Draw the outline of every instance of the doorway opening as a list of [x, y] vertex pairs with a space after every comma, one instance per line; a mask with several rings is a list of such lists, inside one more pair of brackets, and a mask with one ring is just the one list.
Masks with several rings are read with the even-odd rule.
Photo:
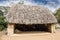
[[27, 25], [25, 24], [15, 24], [14, 33], [20, 34], [18, 33], [24, 33], [24, 32], [26, 33], [29, 32], [27, 33], [32, 32], [48, 32], [48, 26], [44, 24], [31, 24], [33, 25], [29, 24]]

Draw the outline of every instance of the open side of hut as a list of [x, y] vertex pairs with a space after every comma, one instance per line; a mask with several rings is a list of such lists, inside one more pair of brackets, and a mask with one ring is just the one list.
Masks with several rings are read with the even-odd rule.
[[[22, 28], [25, 26], [25, 27], [34, 27], [35, 26], [38, 29], [40, 30], [41, 29], [41, 30], [46, 30], [45, 28], [49, 29], [47, 31], [51, 32], [52, 33], [55, 32], [55, 24], [57, 23], [57, 21], [54, 15], [52, 14], [52, 12], [48, 10], [47, 8], [44, 7], [41, 7], [41, 6], [31, 6], [31, 5], [23, 5], [23, 4], [17, 4], [12, 6], [7, 14], [7, 13], [6, 18], [8, 22], [8, 28], [7, 28], [8, 35], [11, 35], [14, 34], [14, 30], [15, 30], [15, 28], [20, 28], [21, 30], [23, 29], [21, 29]], [[30, 28], [31, 29], [31, 28]], [[40, 29], [39, 28], [40, 28]], [[42, 28], [42, 29], [41, 28]], [[28, 30], [28, 29], [27, 30]]]

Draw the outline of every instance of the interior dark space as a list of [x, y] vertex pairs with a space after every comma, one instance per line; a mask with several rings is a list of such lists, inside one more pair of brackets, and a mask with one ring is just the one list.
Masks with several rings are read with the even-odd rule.
[[42, 32], [40, 31], [47, 32], [48, 32], [48, 27], [44, 24], [31, 24], [33, 25], [29, 24], [28, 25], [22, 24], [15, 24], [15, 33], [17, 29], [18, 31], [23, 32], [29, 32], [33, 31], [31, 32], [35, 31], [39, 31]]

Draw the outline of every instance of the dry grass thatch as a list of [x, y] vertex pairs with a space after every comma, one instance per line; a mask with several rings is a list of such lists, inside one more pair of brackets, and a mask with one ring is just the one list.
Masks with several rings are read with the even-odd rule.
[[6, 16], [7, 21], [10, 23], [14, 23], [27, 24], [43, 24], [52, 23], [56, 23], [57, 21], [55, 17], [52, 13], [53, 12], [51, 12], [46, 8], [39, 6], [32, 6], [20, 4], [16, 4], [18, 5], [13, 5]]

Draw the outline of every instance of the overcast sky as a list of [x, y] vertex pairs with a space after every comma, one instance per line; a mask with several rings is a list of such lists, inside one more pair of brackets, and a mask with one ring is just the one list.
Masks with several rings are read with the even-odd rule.
[[[55, 10], [56, 9], [60, 7], [60, 0], [23, 0], [24, 2], [24, 4], [29, 5], [39, 5], [47, 7], [52, 11], [54, 12]], [[0, 6], [3, 5], [3, 6], [7, 6], [13, 3], [18, 3], [19, 1], [23, 1], [21, 0], [0, 0]]]

